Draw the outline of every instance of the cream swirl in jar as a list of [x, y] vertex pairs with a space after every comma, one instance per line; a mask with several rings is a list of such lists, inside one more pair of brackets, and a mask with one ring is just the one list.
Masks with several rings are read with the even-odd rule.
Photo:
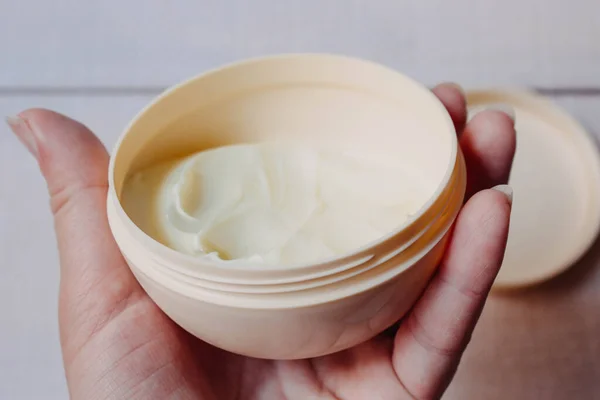
[[158, 164], [134, 173], [125, 184], [122, 199], [123, 207], [133, 221], [150, 236], [175, 250], [191, 255], [225, 261], [242, 259], [255, 263], [286, 266], [313, 262], [353, 251], [393, 231], [424, 204], [430, 194], [429, 186], [396, 163], [296, 145], [260, 143], [225, 146], [196, 153], [183, 159]]

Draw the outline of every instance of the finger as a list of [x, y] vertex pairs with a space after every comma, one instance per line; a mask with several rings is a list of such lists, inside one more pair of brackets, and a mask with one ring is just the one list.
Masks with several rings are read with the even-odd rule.
[[393, 365], [405, 388], [417, 398], [437, 398], [446, 387], [454, 373], [480, 314], [490, 289], [502, 263], [508, 232], [512, 195], [508, 186], [482, 191], [471, 198], [460, 213], [444, 260], [425, 292], [400, 327], [396, 335], [393, 356]]
[[463, 89], [459, 85], [452, 83], [444, 83], [435, 87], [432, 91], [445, 106], [455, 126], [456, 131], [459, 135], [463, 130], [467, 119], [467, 114], [466, 101]]
[[60, 257], [61, 279], [59, 310], [62, 347], [68, 353], [70, 347], [75, 347], [84, 342], [114, 313], [116, 309], [141, 290], [125, 264], [110, 232], [106, 216], [107, 176], [109, 157], [101, 142], [83, 125], [64, 116], [47, 110], [36, 109], [23, 112], [17, 118], [9, 118], [9, 124], [14, 132], [36, 158], [42, 173], [46, 180], [51, 202]]
[[516, 137], [513, 118], [503, 111], [487, 110], [479, 113], [468, 122], [459, 140], [466, 164], [468, 173], [467, 194], [467, 199], [475, 193], [481, 190], [491, 188], [508, 182], [516, 147]]

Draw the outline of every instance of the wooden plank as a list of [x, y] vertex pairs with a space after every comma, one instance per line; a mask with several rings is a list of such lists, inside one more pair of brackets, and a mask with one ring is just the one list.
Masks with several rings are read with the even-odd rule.
[[600, 14], [600, 2], [584, 0], [546, 0], [478, 2], [469, 0], [398, 1], [394, 0], [307, 0], [303, 1], [243, 0], [180, 0], [176, 3], [163, 0], [106, 0], [101, 2], [20, 0], [0, 3], [0, 15], [4, 16], [0, 29], [0, 48], [3, 54], [0, 72], [0, 88], [28, 86], [60, 87], [65, 86], [160, 86], [169, 85], [202, 71], [235, 60], [265, 54], [285, 52], [333, 52], [368, 58], [399, 69], [428, 84], [444, 80], [455, 80], [471, 86], [512, 84], [543, 86], [600, 86], [600, 26], [597, 22]]
[[[587, 269], [579, 269], [569, 277], [568, 287], [560, 289], [551, 285], [523, 297], [492, 299], [484, 313], [483, 322], [473, 339], [473, 345], [465, 357], [457, 378], [448, 395], [447, 399], [484, 398], [488, 399], [501, 398], [521, 399], [534, 398], [554, 399], [569, 398], [591, 398], [581, 395], [582, 388], [600, 390], [592, 372], [600, 369], [599, 345], [600, 327], [596, 312], [600, 306], [600, 257], [596, 251], [586, 259]], [[4, 185], [0, 195], [0, 253], [2, 257], [3, 276], [0, 280], [0, 313], [2, 317], [0, 370], [3, 374], [0, 398], [13, 399], [43, 398], [51, 400], [67, 398], [61, 363], [56, 314], [56, 299], [58, 283], [58, 259], [44, 184], [33, 161], [5, 127], [0, 138], [0, 181]], [[13, 96], [0, 98], [0, 114], [10, 115], [34, 105], [51, 108], [80, 119], [94, 130], [108, 146], [112, 147], [119, 133], [131, 117], [150, 100], [150, 96], [112, 97], [87, 97]], [[565, 97], [556, 100], [600, 136], [600, 97], [577, 98]], [[561, 379], [553, 379], [554, 372]]]

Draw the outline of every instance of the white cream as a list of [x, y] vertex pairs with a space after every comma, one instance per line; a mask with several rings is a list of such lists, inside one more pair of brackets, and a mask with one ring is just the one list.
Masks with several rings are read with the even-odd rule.
[[122, 196], [123, 207], [135, 223], [148, 234], [168, 246], [183, 253], [225, 261], [240, 259], [266, 264], [283, 266], [310, 262], [350, 252], [393, 231], [424, 204], [432, 193], [431, 187], [405, 171], [397, 164], [297, 146], [268, 144], [252, 144], [221, 147], [197, 153], [187, 158], [153, 166], [136, 173], [126, 182]]

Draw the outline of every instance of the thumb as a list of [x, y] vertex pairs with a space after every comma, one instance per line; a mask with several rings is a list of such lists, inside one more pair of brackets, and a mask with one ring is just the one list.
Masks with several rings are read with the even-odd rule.
[[75, 201], [80, 194], [92, 189], [100, 191], [106, 191], [107, 185], [107, 172], [109, 157], [102, 143], [82, 124], [57, 113], [42, 109], [32, 109], [22, 113], [17, 117], [10, 117], [6, 120], [16, 135], [38, 161], [41, 171], [46, 180], [51, 200], [51, 207], [55, 216], [59, 216], [66, 208], [79, 206], [80, 202]]
[[8, 123], [15, 134], [34, 156], [47, 183], [60, 256], [61, 276], [59, 309], [61, 338], [65, 358], [69, 357], [70, 350], [79, 348], [116, 313], [119, 305], [126, 304], [133, 294], [139, 293], [140, 289], [125, 263], [111, 234], [106, 215], [106, 201], [108, 182], [108, 168], [109, 156], [99, 139], [84, 125], [58, 113], [41, 109], [23, 111], [18, 117], [8, 118]]

